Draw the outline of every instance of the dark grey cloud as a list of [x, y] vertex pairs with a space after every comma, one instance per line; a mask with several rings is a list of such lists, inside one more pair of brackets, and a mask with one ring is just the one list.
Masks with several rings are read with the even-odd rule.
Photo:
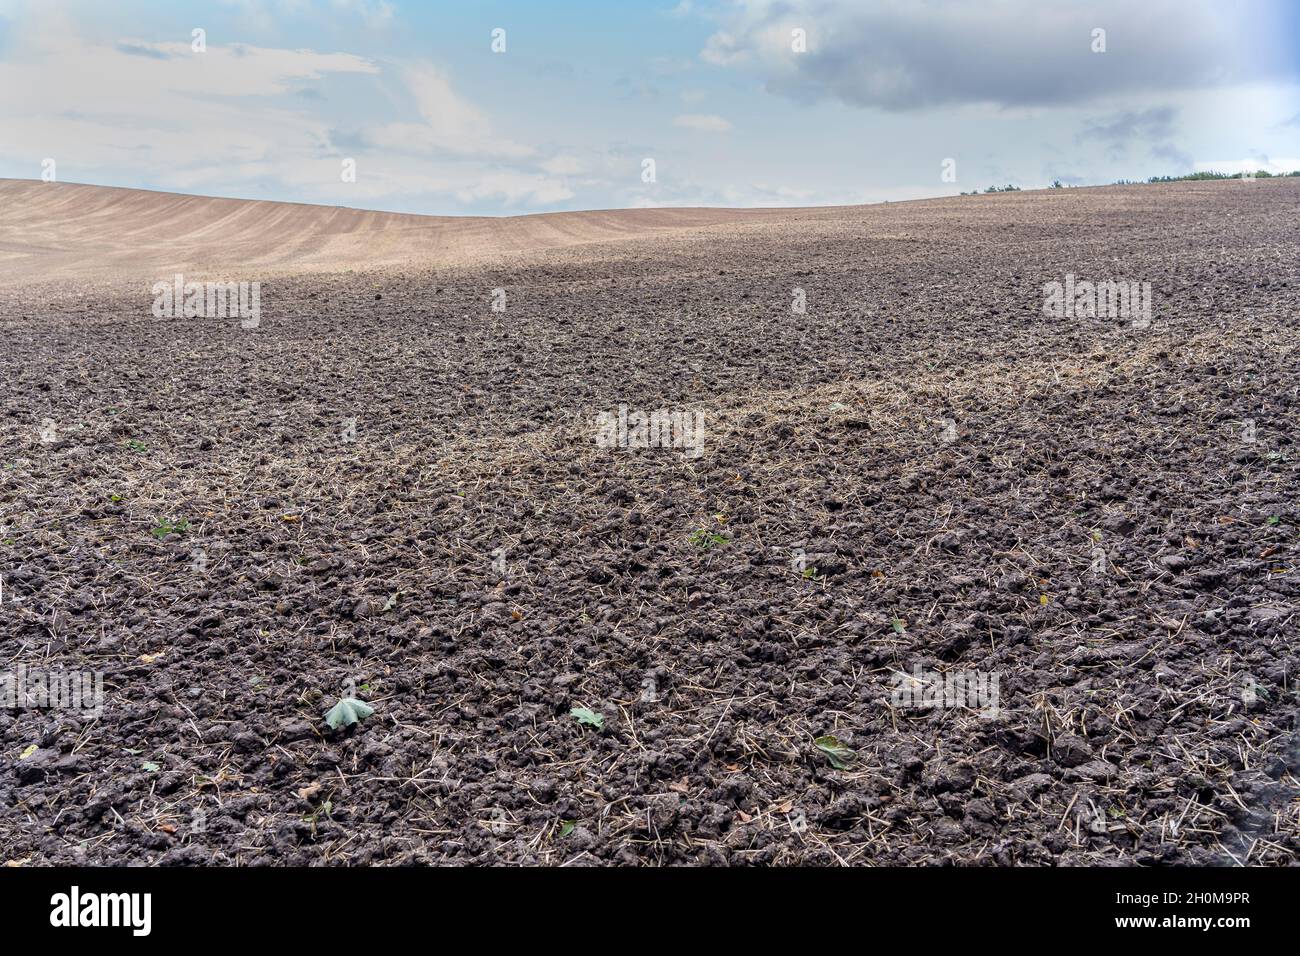
[[1154, 147], [1149, 151], [1153, 157], [1167, 161], [1175, 167], [1172, 171], [1179, 173], [1192, 170], [1194, 163], [1194, 158], [1171, 143], [1165, 143]]
[[1089, 120], [1080, 137], [1114, 144], [1128, 144], [1136, 140], [1166, 139], [1174, 133], [1177, 110], [1167, 105], [1139, 111], [1126, 111], [1105, 120]]
[[1172, 148], [1168, 142], [1175, 132], [1176, 110], [1168, 106], [1160, 106], [1138, 111], [1126, 111], [1104, 119], [1093, 119], [1085, 121], [1084, 128], [1076, 135], [1076, 143], [1085, 146], [1103, 146], [1112, 158], [1117, 159], [1128, 154], [1133, 146], [1148, 147], [1153, 154], [1157, 148]]
[[1134, 149], [1177, 166], [1179, 171], [1191, 168], [1193, 161], [1192, 157], [1178, 148], [1172, 141], [1177, 134], [1178, 111], [1171, 106], [1159, 106], [1141, 110], [1119, 112], [1108, 117], [1087, 120], [1075, 140], [1080, 146], [1102, 146], [1112, 158], [1117, 159], [1131, 154]]
[[[770, 91], [799, 99], [835, 98], [853, 105], [897, 111], [969, 103], [1027, 106], [1078, 103], [1128, 93], [1183, 90], [1298, 77], [1295, 51], [1275, 32], [1288, 18], [1273, 0], [1248, 0], [1249, 13], [1205, 0], [989, 0], [977, 4], [960, 0], [878, 0], [869, 4], [820, 0], [747, 0], [735, 6], [703, 50], [703, 59], [720, 64], [758, 64]], [[807, 30], [807, 53], [791, 51], [791, 29]], [[1093, 52], [1094, 29], [1105, 29], [1105, 53]]]

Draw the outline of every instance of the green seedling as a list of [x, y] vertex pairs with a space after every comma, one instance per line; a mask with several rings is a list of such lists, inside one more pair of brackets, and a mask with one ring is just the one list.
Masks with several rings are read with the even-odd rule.
[[854, 756], [854, 752], [835, 737], [830, 735], [815, 738], [814, 744], [822, 753], [826, 755], [832, 766], [836, 769], [847, 769]]
[[150, 531], [156, 538], [161, 539], [172, 533], [182, 534], [189, 530], [189, 523], [187, 519], [182, 519], [178, 522], [170, 519], [163, 519]]
[[354, 698], [343, 698], [326, 713], [324, 718], [328, 726], [334, 730], [354, 725], [374, 714], [375, 710], [368, 704]]
[[715, 546], [727, 543], [730, 539], [725, 536], [705, 529], [699, 529], [691, 534], [689, 539], [690, 543], [699, 548], [706, 550]]
[[604, 716], [586, 707], [576, 707], [571, 709], [570, 713], [580, 724], [592, 726], [599, 730], [603, 730], [604, 720]]

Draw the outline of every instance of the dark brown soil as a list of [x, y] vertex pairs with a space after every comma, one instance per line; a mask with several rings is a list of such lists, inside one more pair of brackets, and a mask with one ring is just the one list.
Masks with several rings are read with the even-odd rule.
[[[40, 864], [1287, 864], [1300, 857], [1297, 425], [1300, 421], [1300, 180], [1030, 193], [791, 214], [789, 218], [500, 258], [456, 269], [260, 279], [262, 325], [247, 332], [235, 320], [153, 319], [148, 285], [5, 291], [0, 346], [0, 666], [103, 671], [104, 715], [0, 709], [0, 861]], [[1044, 318], [1042, 285], [1065, 276], [1151, 282], [1155, 322], [1145, 331], [1121, 320]], [[703, 411], [705, 453], [597, 448], [594, 416], [619, 407]], [[998, 674], [1000, 714], [892, 706], [891, 676], [916, 667]], [[350, 732], [328, 732], [321, 717], [351, 683], [377, 712]], [[855, 752], [839, 770], [812, 741], [833, 734]], [[603, 714], [603, 731], [578, 723], [574, 706]], [[793, 288], [807, 290], [807, 315], [791, 314]], [[507, 312], [491, 311], [495, 287], [507, 289]]]

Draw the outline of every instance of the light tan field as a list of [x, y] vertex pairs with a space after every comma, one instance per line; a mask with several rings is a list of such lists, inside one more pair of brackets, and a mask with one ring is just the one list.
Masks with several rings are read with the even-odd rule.
[[165, 275], [177, 271], [201, 275], [234, 268], [284, 274], [461, 264], [490, 256], [642, 236], [671, 230], [754, 220], [788, 214], [789, 210], [670, 208], [572, 212], [510, 217], [434, 217], [305, 204], [204, 197], [102, 186], [0, 179], [0, 284], [23, 284], [53, 279], [86, 280]]

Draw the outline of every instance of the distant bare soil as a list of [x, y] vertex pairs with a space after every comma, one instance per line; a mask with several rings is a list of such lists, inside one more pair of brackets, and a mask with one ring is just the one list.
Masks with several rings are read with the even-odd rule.
[[61, 289], [73, 280], [95, 280], [98, 286], [171, 276], [177, 270], [206, 280], [366, 269], [430, 267], [481, 260], [510, 253], [652, 234], [667, 229], [766, 219], [787, 215], [784, 211], [674, 208], [558, 213], [508, 218], [419, 216], [337, 207], [190, 196], [142, 190], [0, 179], [0, 286], [48, 283]]
[[[1300, 180], [1047, 191], [839, 209], [646, 211], [462, 221], [0, 181], [0, 670], [102, 672], [103, 714], [0, 708], [0, 861], [25, 864], [1295, 864], [1300, 857], [1299, 590]], [[261, 284], [261, 321], [153, 317], [150, 285], [176, 271]], [[1044, 284], [1065, 278], [1151, 282], [1153, 321], [1043, 315]], [[594, 421], [620, 408], [701, 413], [703, 450], [600, 447]], [[997, 677], [997, 706], [908, 706], [900, 674]], [[322, 716], [345, 693], [376, 710], [351, 730], [329, 731]]]

